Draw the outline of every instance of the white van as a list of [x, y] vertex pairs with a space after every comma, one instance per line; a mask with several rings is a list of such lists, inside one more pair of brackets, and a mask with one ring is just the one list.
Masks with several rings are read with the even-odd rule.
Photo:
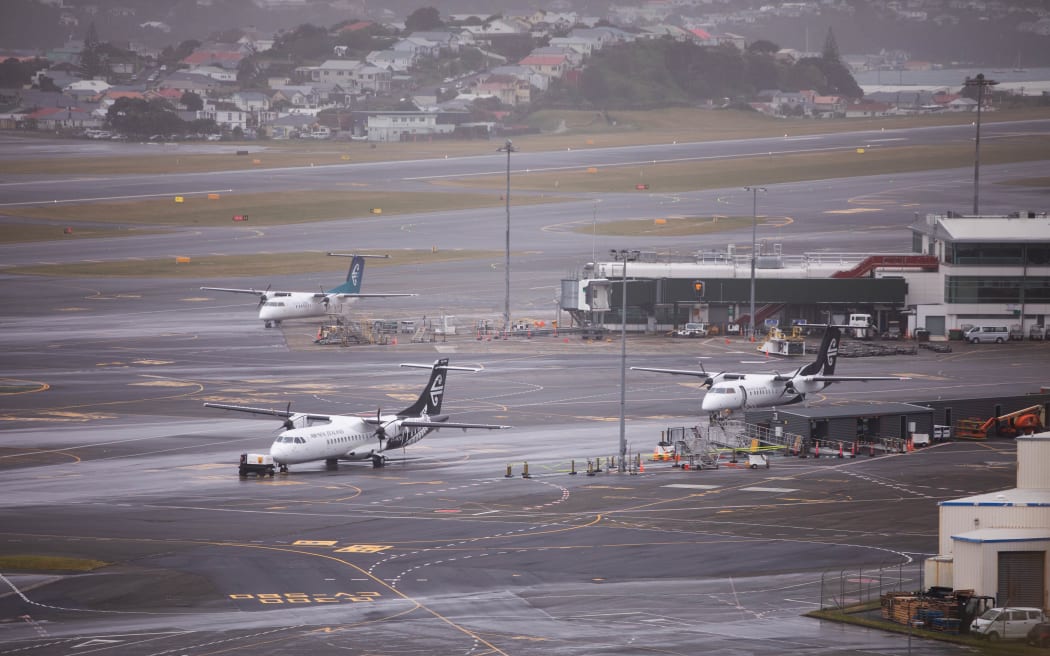
[[967, 341], [974, 344], [979, 343], [1004, 343], [1009, 340], [1010, 333], [1006, 326], [974, 326], [967, 331], [964, 336]]
[[985, 637], [990, 640], [1007, 639], [1021, 639], [1025, 638], [1029, 630], [1037, 624], [1045, 621], [1045, 617], [1041, 609], [1030, 607], [1014, 607], [1010, 608], [990, 608], [972, 621], [970, 628], [971, 634]]

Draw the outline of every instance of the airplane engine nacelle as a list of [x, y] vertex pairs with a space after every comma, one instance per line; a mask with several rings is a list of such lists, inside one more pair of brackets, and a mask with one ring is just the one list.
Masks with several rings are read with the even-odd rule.
[[827, 383], [820, 381], [816, 381], [806, 378], [796, 378], [788, 383], [787, 388], [801, 394], [806, 394], [823, 390]]

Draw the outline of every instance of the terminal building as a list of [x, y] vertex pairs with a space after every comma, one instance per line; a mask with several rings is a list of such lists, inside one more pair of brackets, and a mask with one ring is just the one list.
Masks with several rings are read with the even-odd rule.
[[[844, 323], [850, 313], [870, 314], [877, 332], [882, 333], [894, 322], [910, 335], [923, 328], [934, 339], [949, 337], [950, 331], [985, 325], [1007, 326], [1014, 338], [1043, 336], [1050, 311], [1050, 220], [1046, 213], [1021, 212], [1000, 216], [965, 216], [950, 212], [943, 215], [928, 215], [912, 224], [912, 253], [876, 254], [784, 254], [777, 243], [771, 250], [739, 255], [731, 245], [721, 252], [700, 252], [686, 258], [650, 252], [614, 253], [612, 260], [587, 263], [577, 277], [562, 280], [561, 306], [580, 325], [620, 326], [625, 311], [628, 330], [661, 333], [688, 322], [704, 322], [730, 335], [750, 325], [752, 289], [756, 331], [767, 325], [789, 326], [796, 323]], [[619, 287], [627, 280], [626, 309]], [[702, 281], [702, 298], [694, 290], [694, 281]]]

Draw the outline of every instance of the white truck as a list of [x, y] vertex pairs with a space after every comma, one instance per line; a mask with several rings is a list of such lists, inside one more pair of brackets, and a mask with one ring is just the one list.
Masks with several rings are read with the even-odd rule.
[[267, 454], [249, 453], [242, 453], [240, 457], [239, 470], [239, 474], [241, 478], [246, 478], [248, 474], [254, 474], [258, 477], [268, 476], [273, 477], [276, 471], [276, 467], [271, 455]]
[[869, 340], [873, 338], [875, 334], [875, 328], [872, 323], [872, 318], [870, 314], [862, 314], [857, 313], [849, 315], [848, 330], [848, 335], [856, 339]]

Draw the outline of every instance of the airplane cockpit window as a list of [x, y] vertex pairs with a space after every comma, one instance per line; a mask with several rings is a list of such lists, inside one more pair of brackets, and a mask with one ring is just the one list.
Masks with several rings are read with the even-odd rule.
[[294, 441], [295, 441], [296, 444], [303, 444], [305, 443], [305, 439], [301, 437], [296, 437]]

